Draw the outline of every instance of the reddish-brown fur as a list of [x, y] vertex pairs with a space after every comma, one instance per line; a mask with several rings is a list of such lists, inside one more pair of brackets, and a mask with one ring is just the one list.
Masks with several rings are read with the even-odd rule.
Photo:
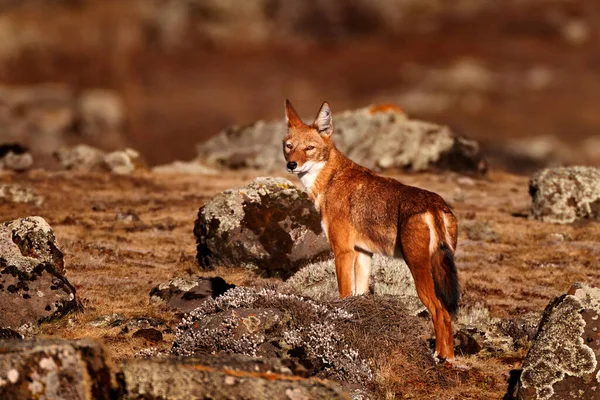
[[286, 116], [288, 123], [288, 132], [283, 142], [284, 154], [290, 171], [298, 174], [321, 216], [323, 227], [334, 251], [339, 292], [342, 298], [354, 294], [364, 294], [368, 289], [371, 256], [375, 253], [404, 258], [413, 276], [418, 295], [431, 314], [436, 334], [436, 353], [443, 359], [454, 357], [451, 315], [458, 309], [458, 282], [453, 256], [456, 247], [457, 229], [456, 220], [449, 207], [439, 195], [419, 188], [405, 185], [393, 179], [379, 176], [372, 171], [355, 163], [343, 155], [335, 146], [331, 138], [333, 127], [329, 105], [324, 103], [312, 125], [307, 125], [302, 122], [290, 103], [286, 100]]

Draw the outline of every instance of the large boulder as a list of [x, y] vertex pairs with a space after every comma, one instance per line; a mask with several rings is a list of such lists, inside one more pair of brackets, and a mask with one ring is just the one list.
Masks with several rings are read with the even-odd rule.
[[[373, 294], [381, 296], [386, 295], [396, 295], [410, 315], [418, 315], [426, 309], [418, 297], [410, 271], [404, 260], [375, 255], [372, 261], [371, 278], [370, 283]], [[339, 295], [336, 276], [334, 259], [330, 259], [309, 264], [296, 273], [283, 284], [282, 289], [321, 301], [333, 301], [339, 299]]]
[[557, 298], [547, 306], [541, 321], [534, 342], [524, 362], [519, 384], [518, 398], [522, 400], [532, 399], [541, 400], [574, 398], [581, 399], [597, 399], [600, 385], [600, 340], [598, 334], [600, 330], [600, 289], [576, 283], [571, 288], [567, 294]]
[[207, 268], [220, 265], [236, 267], [243, 266], [254, 270], [258, 269], [263, 275], [288, 277], [307, 263], [330, 254], [330, 246], [322, 231], [320, 217], [306, 193], [298, 189], [288, 180], [281, 178], [257, 178], [246, 187], [227, 190], [209, 200], [199, 211], [194, 231], [197, 241], [197, 257], [202, 267]]
[[[397, 107], [383, 106], [373, 106], [334, 115], [334, 141], [339, 149], [355, 162], [375, 170], [394, 168], [416, 171], [437, 169], [484, 173], [487, 165], [482, 156], [479, 143], [454, 134], [449, 128], [432, 123], [409, 119]], [[281, 120], [269, 122], [259, 121], [252, 125], [243, 127], [234, 126], [221, 132], [216, 136], [198, 146], [199, 157], [211, 165], [233, 169], [245, 167], [272, 170], [283, 170], [284, 166], [281, 145], [286, 129], [285, 121]]]
[[63, 256], [59, 249], [51, 228], [41, 217], [29, 217], [0, 224], [0, 327], [16, 329], [21, 332], [27, 332], [33, 327], [42, 322], [60, 317], [81, 307], [74, 288], [63, 275], [64, 271]]
[[265, 289], [261, 290], [238, 287], [213, 300], [206, 303], [188, 315], [178, 328], [172, 351], [175, 355], [188, 356], [206, 353], [224, 352], [263, 357], [299, 358], [302, 365], [313, 375], [356, 383], [365, 383], [371, 379], [373, 373], [369, 364], [350, 343], [338, 327], [355, 317], [352, 313], [338, 307], [333, 307], [294, 295], [288, 295]]
[[571, 223], [578, 220], [591, 219], [600, 219], [600, 169], [592, 167], [574, 166], [545, 169], [535, 174], [530, 181], [530, 194], [532, 198], [531, 212], [534, 218], [545, 222], [558, 223]]
[[[390, 343], [394, 343], [396, 351], [393, 356], [424, 368], [433, 368], [435, 362], [422, 337], [426, 334], [423, 320], [408, 315], [400, 300], [392, 296], [356, 296], [333, 303], [317, 301], [269, 289], [238, 287], [215, 299], [211, 299], [183, 319], [177, 330], [172, 350], [175, 355], [192, 356], [211, 354], [231, 353], [270, 358], [291, 359], [303, 366], [306, 375], [330, 379], [358, 387], [374, 389], [375, 384], [373, 379], [377, 362], [384, 364], [389, 356]], [[410, 380], [416, 377], [410, 371], [404, 379]]]
[[110, 369], [110, 363], [107, 359], [106, 351], [98, 344], [90, 340], [68, 341], [52, 339], [28, 341], [13, 340], [0, 341], [0, 398], [8, 400], [39, 399], [88, 400], [118, 398], [119, 391], [115, 376]]

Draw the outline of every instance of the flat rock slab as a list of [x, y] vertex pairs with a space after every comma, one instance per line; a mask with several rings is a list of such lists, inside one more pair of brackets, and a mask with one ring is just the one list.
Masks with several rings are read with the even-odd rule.
[[596, 220], [600, 219], [600, 168], [575, 166], [544, 169], [536, 173], [530, 180], [530, 194], [532, 198], [531, 214], [535, 218], [545, 222], [565, 224], [587, 219]]
[[522, 400], [579, 399], [598, 399], [600, 394], [600, 336], [600, 289], [578, 284], [574, 284], [566, 295], [561, 296], [548, 305], [545, 311], [533, 344], [524, 362], [519, 384], [518, 398]]
[[46, 339], [31, 341], [12, 340], [0, 341], [0, 398], [7, 400], [40, 399], [84, 400], [108, 399], [119, 398], [115, 377], [110, 370], [105, 350], [98, 344], [90, 340], [71, 341]]
[[138, 399], [155, 400], [162, 399], [179, 400], [196, 399], [231, 400], [242, 399], [246, 400], [259, 399], [281, 400], [308, 399], [350, 399], [349, 395], [333, 382], [315, 379], [309, 379], [272, 373], [240, 371], [227, 368], [222, 369], [200, 365], [196, 363], [183, 360], [133, 360], [122, 365], [127, 394], [124, 399]]
[[[415, 171], [434, 169], [478, 173], [486, 173], [487, 166], [478, 143], [455, 134], [447, 127], [428, 122], [409, 119], [398, 107], [373, 105], [362, 109], [347, 111], [333, 115], [334, 134], [333, 139], [337, 147], [355, 162], [375, 170], [394, 168]], [[285, 164], [282, 154], [281, 143], [286, 131], [285, 121], [280, 120], [268, 122], [259, 121], [249, 126], [234, 126], [225, 130], [197, 147], [199, 159], [204, 160], [210, 165], [227, 169], [252, 168], [264, 170], [284, 170]]]
[[306, 193], [298, 189], [285, 178], [256, 178], [248, 186], [228, 190], [210, 199], [199, 211], [194, 231], [197, 241], [197, 257], [201, 267], [208, 268], [216, 266], [246, 267], [267, 276], [288, 277], [304, 265], [318, 259], [331, 256], [330, 246], [322, 230], [320, 217]]

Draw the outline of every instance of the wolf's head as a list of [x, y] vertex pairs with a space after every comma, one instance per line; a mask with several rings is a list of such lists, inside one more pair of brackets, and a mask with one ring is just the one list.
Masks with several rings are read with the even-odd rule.
[[328, 159], [334, 146], [331, 137], [333, 130], [331, 111], [329, 104], [324, 101], [313, 123], [309, 125], [305, 124], [297, 114], [289, 100], [286, 100], [285, 107], [285, 112], [287, 124], [287, 134], [283, 140], [283, 148], [284, 156], [287, 162], [287, 170], [300, 176], [317, 172], [321, 170]]

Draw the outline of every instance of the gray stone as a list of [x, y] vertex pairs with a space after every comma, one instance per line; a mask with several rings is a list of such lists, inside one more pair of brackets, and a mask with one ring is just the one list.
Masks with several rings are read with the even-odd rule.
[[345, 309], [293, 295], [280, 293], [273, 290], [239, 287], [228, 291], [224, 295], [209, 300], [188, 315], [177, 329], [176, 337], [172, 350], [175, 355], [184, 356], [193, 356], [199, 354], [223, 352], [263, 357], [297, 358], [312, 375], [354, 383], [363, 384], [372, 379], [372, 371], [370, 366], [352, 346], [341, 327], [351, 323], [355, 316]]
[[28, 170], [33, 166], [33, 157], [27, 148], [17, 143], [8, 143], [0, 145], [0, 169], [6, 169], [21, 172]]
[[44, 197], [38, 194], [34, 189], [29, 187], [16, 184], [11, 184], [8, 183], [4, 184], [0, 184], [0, 201], [8, 202], [13, 203], [23, 203], [32, 204], [38, 206], [42, 205], [44, 201]]
[[63, 257], [50, 226], [40, 217], [29, 217], [0, 224], [0, 327], [10, 328], [29, 333], [32, 327], [42, 322], [58, 318], [70, 312], [81, 308], [74, 288], [63, 275], [64, 271]]
[[62, 147], [55, 152], [54, 155], [64, 169], [76, 171], [88, 172], [105, 170], [103, 162], [104, 153], [100, 150], [84, 144], [71, 147]]
[[288, 277], [304, 265], [321, 257], [330, 256], [330, 246], [322, 231], [320, 217], [306, 193], [300, 190], [287, 180], [282, 178], [257, 178], [246, 187], [227, 190], [209, 200], [199, 211], [194, 230], [198, 246], [197, 257], [202, 267], [207, 268], [220, 265], [236, 267], [243, 266], [269, 276]]
[[127, 149], [106, 154], [102, 160], [110, 172], [121, 175], [127, 175], [132, 173], [136, 170], [142, 168], [144, 164], [140, 155], [137, 151], [129, 148]]
[[[404, 260], [378, 255], [374, 255], [372, 262], [371, 278], [370, 282], [373, 294], [378, 295], [390, 295], [397, 296], [402, 302], [410, 315], [418, 315], [426, 309], [418, 297], [410, 271]], [[310, 264], [304, 267], [284, 283], [283, 288], [288, 291], [321, 301], [333, 301], [339, 299], [339, 293], [337, 283], [334, 260], [330, 259]]]
[[566, 224], [585, 219], [600, 219], [600, 169], [592, 167], [574, 166], [546, 169], [538, 172], [530, 179], [530, 194], [532, 198], [531, 212], [534, 218], [546, 222]]
[[69, 341], [52, 339], [28, 341], [13, 340], [0, 341], [0, 398], [7, 400], [39, 399], [89, 400], [118, 398], [119, 389], [115, 377], [110, 369], [106, 351], [98, 344], [90, 340]]
[[200, 306], [209, 299], [218, 297], [223, 294], [228, 290], [235, 287], [219, 277], [206, 278], [205, 276], [198, 278], [175, 278], [165, 283], [163, 283], [153, 288], [150, 293], [150, 297], [153, 302], [164, 303], [164, 307], [182, 314], [188, 313]]
[[106, 171], [121, 175], [125, 175], [133, 173], [137, 169], [143, 168], [144, 163], [139, 153], [135, 150], [128, 148], [121, 151], [112, 152], [107, 154], [100, 150], [87, 145], [79, 145], [71, 147], [62, 147], [55, 152], [54, 155], [64, 169], [85, 172], [93, 172]]
[[571, 288], [568, 293], [556, 299], [547, 306], [533, 344], [523, 363], [523, 368], [519, 383], [518, 398], [522, 400], [532, 399], [541, 400], [574, 398], [579, 399], [597, 399], [600, 388], [600, 366], [598, 362], [600, 351], [600, 339], [598, 335], [600, 328], [600, 289], [576, 283]]
[[14, 266], [25, 272], [30, 272], [42, 262], [50, 263], [57, 272], [61, 274], [65, 272], [64, 267], [63, 255], [59, 248], [59, 244], [55, 237], [53, 230], [43, 218], [38, 216], [32, 216], [6, 222], [0, 225], [0, 259], [3, 259], [2, 264]]
[[[124, 362], [122, 368], [126, 389], [125, 399], [136, 399], [161, 400], [167, 398], [171, 400], [203, 399], [226, 400], [236, 400], [269, 399], [273, 400], [308, 399], [350, 399], [349, 395], [342, 390], [338, 384], [322, 380], [306, 379], [273, 373], [265, 373], [255, 369], [248, 371], [235, 369], [236, 363], [221, 367], [205, 366], [202, 359], [189, 358], [185, 359], [136, 360]], [[254, 361], [251, 366], [261, 365], [261, 361]]]
[[[447, 127], [426, 122], [409, 119], [395, 107], [384, 107], [372, 106], [366, 108], [334, 114], [334, 141], [337, 147], [355, 162], [375, 170], [394, 168], [416, 171], [436, 169], [484, 173], [487, 167], [478, 143], [456, 135]], [[223, 131], [216, 136], [198, 146], [199, 157], [211, 165], [233, 169], [240, 168], [251, 168], [271, 170], [283, 170], [284, 166], [281, 145], [286, 129], [285, 122], [282, 120], [269, 122], [259, 121], [252, 125], [243, 127], [234, 126]]]

